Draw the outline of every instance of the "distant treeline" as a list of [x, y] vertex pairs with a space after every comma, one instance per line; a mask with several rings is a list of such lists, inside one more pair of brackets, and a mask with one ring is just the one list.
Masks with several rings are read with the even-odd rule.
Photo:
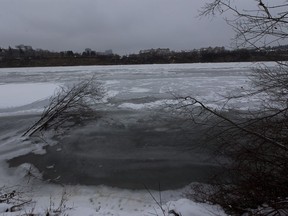
[[87, 48], [84, 52], [80, 53], [69, 51], [56, 52], [39, 49], [34, 49], [30, 46], [20, 45], [13, 48], [0, 48], [0, 67], [25, 67], [48, 66], [66, 66], [89, 65], [108, 65], [141, 64], [158, 64], [181, 63], [217, 62], [232, 62], [255, 61], [281, 61], [288, 60], [288, 46], [269, 47], [264, 49], [243, 49], [227, 50], [223, 47], [211, 47], [188, 51], [172, 51], [169, 49], [162, 49], [160, 48], [156, 49], [142, 50], [137, 54], [133, 54], [121, 56], [117, 54], [113, 54], [112, 50], [108, 50], [104, 52], [97, 52]]

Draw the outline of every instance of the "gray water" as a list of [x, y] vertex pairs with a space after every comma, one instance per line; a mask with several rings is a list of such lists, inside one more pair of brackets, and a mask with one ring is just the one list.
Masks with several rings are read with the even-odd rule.
[[205, 140], [202, 136], [202, 129], [198, 126], [188, 133], [183, 127], [184, 123], [182, 118], [169, 117], [169, 113], [159, 113], [127, 111], [109, 111], [111, 112], [101, 113], [102, 117], [79, 127], [72, 128], [60, 137], [54, 137], [60, 144], [45, 147], [47, 153], [44, 155], [37, 155], [32, 153], [14, 158], [8, 161], [10, 166], [18, 166], [23, 163], [32, 163], [43, 175], [44, 180], [48, 180], [56, 183], [69, 184], [98, 185], [106, 185], [124, 188], [142, 189], [146, 186], [150, 188], [157, 189], [160, 183], [162, 189], [174, 189], [183, 187], [193, 182], [204, 182], [209, 183], [214, 175], [223, 171], [221, 167], [217, 165], [212, 155], [212, 149], [204, 148]]
[[[155, 106], [159, 102], [166, 99], [171, 100], [175, 99], [175, 95], [194, 96], [208, 104], [222, 103], [218, 98], [228, 92], [232, 92], [238, 87], [248, 86], [246, 75], [248, 71], [247, 67], [237, 67], [233, 64], [185, 64], [181, 65], [158, 65], [89, 67], [4, 69], [0, 74], [2, 84], [25, 83], [71, 83], [96, 75], [98, 80], [102, 83], [107, 93], [106, 98], [97, 108], [99, 112], [99, 118], [93, 121], [85, 122], [68, 130], [63, 134], [52, 137], [58, 144], [45, 146], [46, 154], [38, 155], [31, 153], [14, 158], [7, 161], [12, 168], [25, 163], [31, 163], [42, 173], [44, 180], [62, 184], [107, 185], [125, 188], [140, 189], [147, 187], [157, 189], [160, 183], [162, 189], [172, 189], [179, 188], [194, 182], [211, 182], [212, 175], [222, 173], [223, 169], [219, 166], [213, 153], [213, 145], [207, 146], [203, 127], [199, 125], [194, 125], [189, 122], [189, 117], [182, 117], [168, 108]], [[11, 115], [6, 117], [0, 117], [0, 134], [2, 138], [1, 142], [11, 138], [9, 134], [14, 131], [19, 136], [40, 117], [36, 114], [30, 115]], [[1, 109], [0, 111], [10, 113], [40, 108], [47, 104], [48, 100], [44, 99], [21, 107]], [[251, 104], [244, 102], [239, 105], [242, 107]], [[44, 142], [39, 139], [32, 139], [33, 142]], [[132, 108], [142, 105], [136, 109]]]

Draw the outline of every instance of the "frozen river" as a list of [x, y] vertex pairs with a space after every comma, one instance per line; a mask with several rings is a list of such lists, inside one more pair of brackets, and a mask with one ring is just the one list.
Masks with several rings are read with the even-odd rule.
[[[197, 127], [190, 131], [189, 136], [183, 132], [183, 119], [171, 115], [171, 110], [166, 107], [176, 104], [175, 95], [188, 96], [193, 96], [213, 107], [221, 105], [222, 96], [245, 89], [249, 88], [249, 80], [247, 76], [251, 72], [250, 68], [256, 66], [252, 63], [220, 63], [216, 64], [194, 64], [160, 65], [57, 67], [51, 68], [22, 68], [0, 69], [0, 161], [9, 160], [10, 166], [18, 166], [23, 163], [31, 163], [42, 172], [44, 178], [67, 184], [101, 184], [127, 188], [143, 188], [144, 184], [152, 188], [159, 183], [165, 188], [179, 188], [196, 181], [207, 182], [210, 175], [220, 170], [211, 157], [211, 149], [196, 148], [202, 145], [203, 137], [199, 136], [202, 129]], [[94, 75], [105, 89], [105, 98], [98, 108], [101, 117], [97, 120], [72, 129], [61, 137], [56, 138], [52, 145], [45, 146], [45, 143], [35, 143], [21, 138], [21, 134], [38, 118], [42, 110], [57, 87], [90, 78]], [[253, 104], [248, 100], [230, 104], [232, 109], [250, 109]]]

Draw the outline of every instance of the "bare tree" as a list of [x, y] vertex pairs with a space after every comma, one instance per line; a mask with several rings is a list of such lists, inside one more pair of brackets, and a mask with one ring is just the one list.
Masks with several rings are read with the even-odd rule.
[[[251, 89], [240, 94], [227, 96], [227, 104], [232, 100], [247, 100], [251, 97], [256, 97], [261, 100], [256, 110], [243, 112], [235, 110], [233, 115], [224, 109], [220, 110], [210, 108], [193, 96], [183, 97], [181, 108], [186, 110], [193, 122], [198, 122], [209, 125], [209, 136], [217, 146], [217, 153], [224, 154], [227, 158], [231, 159], [231, 163], [225, 164], [230, 178], [226, 184], [218, 183], [216, 188], [210, 195], [208, 199], [221, 205], [227, 210], [238, 213], [249, 212], [253, 215], [288, 215], [288, 209], [288, 84], [288, 63], [279, 61], [275, 67], [261, 66], [252, 70], [251, 78], [252, 84]], [[272, 1], [256, 0], [250, 2], [252, 7], [244, 9], [241, 1], [223, 0], [214, 0], [204, 6], [201, 15], [229, 14], [230, 19], [226, 17], [228, 24], [232, 26], [236, 33], [235, 41], [237, 46], [248, 46], [260, 49], [268, 45], [277, 44], [288, 39], [288, 4], [286, 0]], [[262, 206], [257, 210], [250, 210]]]
[[96, 82], [94, 78], [92, 78], [72, 85], [73, 86], [65, 86], [60, 88], [50, 100], [49, 104], [44, 110], [39, 120], [32, 125], [28, 130], [26, 130], [23, 136], [31, 136], [37, 132], [39, 132], [53, 128], [53, 129], [57, 129], [66, 122], [77, 122], [81, 121], [85, 118], [90, 118], [95, 117], [96, 112], [94, 106], [96, 102], [102, 99], [103, 95], [103, 90], [100, 83]]
[[[182, 98], [181, 109], [185, 109], [188, 116], [194, 122], [204, 124], [208, 127], [205, 135], [207, 138], [207, 146], [212, 145], [216, 148], [216, 153], [230, 160], [228, 164], [226, 160], [222, 164], [226, 170], [225, 175], [229, 177], [223, 180], [222, 175], [215, 179], [216, 189], [207, 199], [221, 205], [228, 210], [239, 213], [244, 213], [265, 203], [269, 208], [273, 207], [273, 213], [279, 211], [288, 213], [288, 202], [285, 201], [288, 193], [288, 106], [278, 106], [283, 102], [274, 103], [275, 98], [271, 96], [263, 105], [260, 110], [254, 111], [240, 111], [234, 110], [232, 114], [224, 109], [219, 110], [211, 108], [195, 98], [191, 97]], [[245, 97], [251, 96], [247, 94]]]
[[238, 46], [250, 46], [256, 48], [267, 46], [272, 44], [279, 43], [283, 40], [287, 42], [288, 30], [288, 2], [285, 0], [270, 1], [266, 0], [262, 0], [246, 1], [246, 3], [250, 3], [249, 8], [242, 7], [244, 1], [218, 0], [214, 0], [209, 3], [206, 3], [201, 12], [200, 15], [205, 16], [210, 15], [230, 13], [230, 18], [225, 18], [228, 24], [232, 26], [236, 33], [235, 41]]

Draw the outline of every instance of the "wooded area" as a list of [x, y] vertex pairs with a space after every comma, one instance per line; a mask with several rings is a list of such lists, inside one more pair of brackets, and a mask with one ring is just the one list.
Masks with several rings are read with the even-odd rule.
[[172, 51], [169, 49], [154, 49], [142, 50], [137, 54], [125, 55], [121, 56], [110, 51], [101, 52], [91, 51], [91, 49], [87, 49], [81, 53], [71, 51], [54, 52], [46, 50], [37, 49], [35, 50], [30, 46], [19, 45], [14, 48], [0, 48], [0, 67], [28, 67], [51, 66], [67, 66], [90, 65], [115, 65], [138, 64], [160, 64], [181, 63], [232, 62], [266, 61], [275, 61], [288, 60], [288, 46], [267, 47], [259, 49], [260, 48], [244, 48], [232, 50], [228, 50], [223, 47], [212, 47], [183, 51]]

